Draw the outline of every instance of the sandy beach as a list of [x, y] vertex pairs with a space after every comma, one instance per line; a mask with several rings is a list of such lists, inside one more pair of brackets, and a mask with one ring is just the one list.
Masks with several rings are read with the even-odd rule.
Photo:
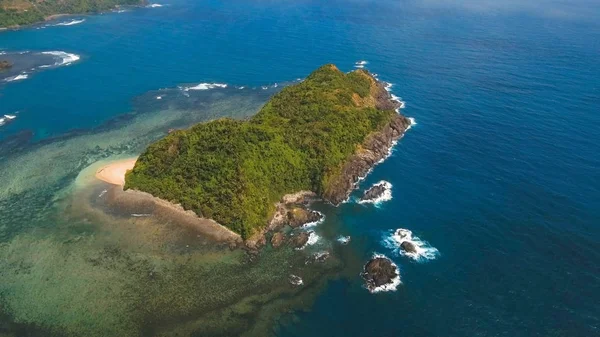
[[125, 182], [125, 175], [127, 171], [133, 169], [137, 158], [130, 158], [127, 159], [116, 161], [102, 167], [96, 171], [95, 176], [97, 179], [116, 185], [123, 186]]

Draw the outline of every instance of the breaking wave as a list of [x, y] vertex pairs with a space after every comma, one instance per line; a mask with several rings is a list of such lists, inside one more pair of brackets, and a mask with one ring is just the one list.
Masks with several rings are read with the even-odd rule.
[[368, 61], [360, 60], [362, 61], [359, 61], [355, 62], [354, 67], [357, 68], [361, 69], [365, 67], [368, 63]]
[[192, 90], [207, 90], [217, 88], [227, 88], [228, 84], [216, 83], [201, 83], [199, 84], [194, 86], [188, 87], [180, 87], [182, 90], [186, 92]]
[[5, 82], [11, 82], [16, 81], [23, 80], [28, 78], [28, 74], [24, 73], [22, 74], [21, 74], [4, 79]]
[[84, 19], [78, 19], [80, 20], [75, 19], [74, 20], [62, 22], [52, 25], [53, 26], [70, 26], [79, 24], [84, 22], [86, 20]]
[[69, 65], [79, 60], [80, 56], [75, 54], [69, 53], [62, 51], [49, 51], [45, 52], [41, 52], [41, 54], [53, 56], [57, 58], [57, 61], [52, 65], [40, 66], [40, 68], [44, 68], [48, 67], [55, 66]]
[[[434, 260], [440, 254], [438, 250], [427, 242], [422, 240], [418, 237], [413, 235], [411, 230], [400, 228], [398, 230], [387, 232], [383, 240], [383, 244], [388, 248], [393, 250], [396, 254], [408, 257], [416, 261]], [[405, 242], [411, 243], [414, 248], [414, 252], [407, 251], [400, 246]]]
[[163, 5], [161, 4], [155, 3], [153, 3], [148, 5], [145, 7], [150, 8], [156, 8], [163, 7]]
[[2, 126], [7, 123], [15, 119], [16, 119], [17, 116], [15, 115], [5, 115], [2, 117], [0, 117], [0, 126]]

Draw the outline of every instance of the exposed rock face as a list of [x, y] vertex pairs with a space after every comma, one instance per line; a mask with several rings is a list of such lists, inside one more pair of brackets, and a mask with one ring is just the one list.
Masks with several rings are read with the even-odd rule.
[[12, 67], [12, 64], [9, 62], [5, 60], [0, 60], [0, 71], [5, 70], [6, 70]]
[[285, 241], [285, 237], [283, 233], [279, 232], [278, 232], [274, 234], [271, 239], [271, 244], [273, 248], [279, 248]]
[[412, 243], [408, 241], [405, 241], [401, 243], [401, 248], [405, 251], [409, 253], [417, 253], [416, 246]]
[[397, 115], [379, 132], [371, 134], [363, 144], [362, 148], [358, 152], [351, 156], [343, 167], [340, 175], [330, 184], [324, 195], [325, 199], [336, 205], [347, 199], [359, 178], [363, 176], [379, 161], [387, 156], [390, 148], [395, 140], [399, 139], [410, 125], [410, 121], [405, 117], [401, 115]]
[[366, 191], [365, 192], [362, 197], [361, 200], [365, 201], [368, 200], [373, 200], [378, 198], [381, 197], [386, 190], [386, 188], [383, 184], [379, 184], [372, 187]]
[[288, 219], [288, 223], [292, 228], [296, 228], [308, 223], [315, 222], [321, 220], [323, 216], [318, 212], [300, 207], [294, 207], [287, 213]]
[[368, 289], [371, 290], [384, 285], [392, 283], [394, 278], [398, 277], [398, 271], [396, 266], [390, 259], [383, 257], [374, 257], [365, 265], [363, 273], [361, 275], [365, 281]]
[[294, 236], [291, 240], [292, 245], [296, 248], [300, 248], [304, 246], [308, 241], [309, 237], [310, 234], [307, 232], [300, 232], [298, 235]]

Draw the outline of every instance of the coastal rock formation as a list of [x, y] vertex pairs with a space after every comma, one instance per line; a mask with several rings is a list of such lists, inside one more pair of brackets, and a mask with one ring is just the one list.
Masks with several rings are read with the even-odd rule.
[[342, 168], [341, 173], [333, 183], [329, 184], [329, 188], [324, 192], [324, 198], [335, 205], [337, 205], [347, 199], [359, 178], [365, 176], [374, 165], [381, 160], [387, 157], [394, 142], [399, 139], [410, 125], [410, 119], [398, 114], [380, 131], [370, 135], [359, 150], [347, 160], [345, 165]]
[[408, 241], [403, 241], [400, 246], [403, 250], [409, 253], [417, 253], [417, 251], [416, 246], [412, 243]]
[[380, 256], [376, 256], [369, 261], [364, 267], [364, 269], [361, 275], [366, 282], [366, 286], [370, 291], [374, 291], [379, 287], [392, 284], [399, 275], [397, 267], [390, 259]]
[[8, 61], [4, 60], [0, 60], [0, 71], [6, 70], [12, 67], [12, 64]]
[[273, 235], [271, 239], [271, 244], [273, 248], [279, 248], [285, 241], [285, 237], [283, 233], [279, 232], [278, 232], [274, 234]]
[[316, 222], [322, 219], [323, 215], [321, 213], [301, 207], [295, 207], [289, 210], [287, 214], [288, 218], [288, 223], [292, 228], [296, 228], [311, 222]]
[[361, 198], [362, 201], [373, 200], [378, 198], [381, 197], [386, 190], [386, 188], [384, 184], [378, 184], [366, 190]]
[[309, 239], [310, 233], [306, 232], [301, 232], [295, 236], [291, 238], [291, 242], [294, 247], [297, 248], [301, 248], [306, 245]]

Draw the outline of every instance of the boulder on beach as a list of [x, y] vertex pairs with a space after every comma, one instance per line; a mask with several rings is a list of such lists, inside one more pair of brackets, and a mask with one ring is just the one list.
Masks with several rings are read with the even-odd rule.
[[378, 287], [388, 284], [392, 284], [394, 279], [398, 277], [398, 270], [396, 265], [389, 259], [385, 257], [378, 256], [371, 259], [364, 267], [364, 269], [361, 275], [365, 281], [367, 288], [371, 291]]

